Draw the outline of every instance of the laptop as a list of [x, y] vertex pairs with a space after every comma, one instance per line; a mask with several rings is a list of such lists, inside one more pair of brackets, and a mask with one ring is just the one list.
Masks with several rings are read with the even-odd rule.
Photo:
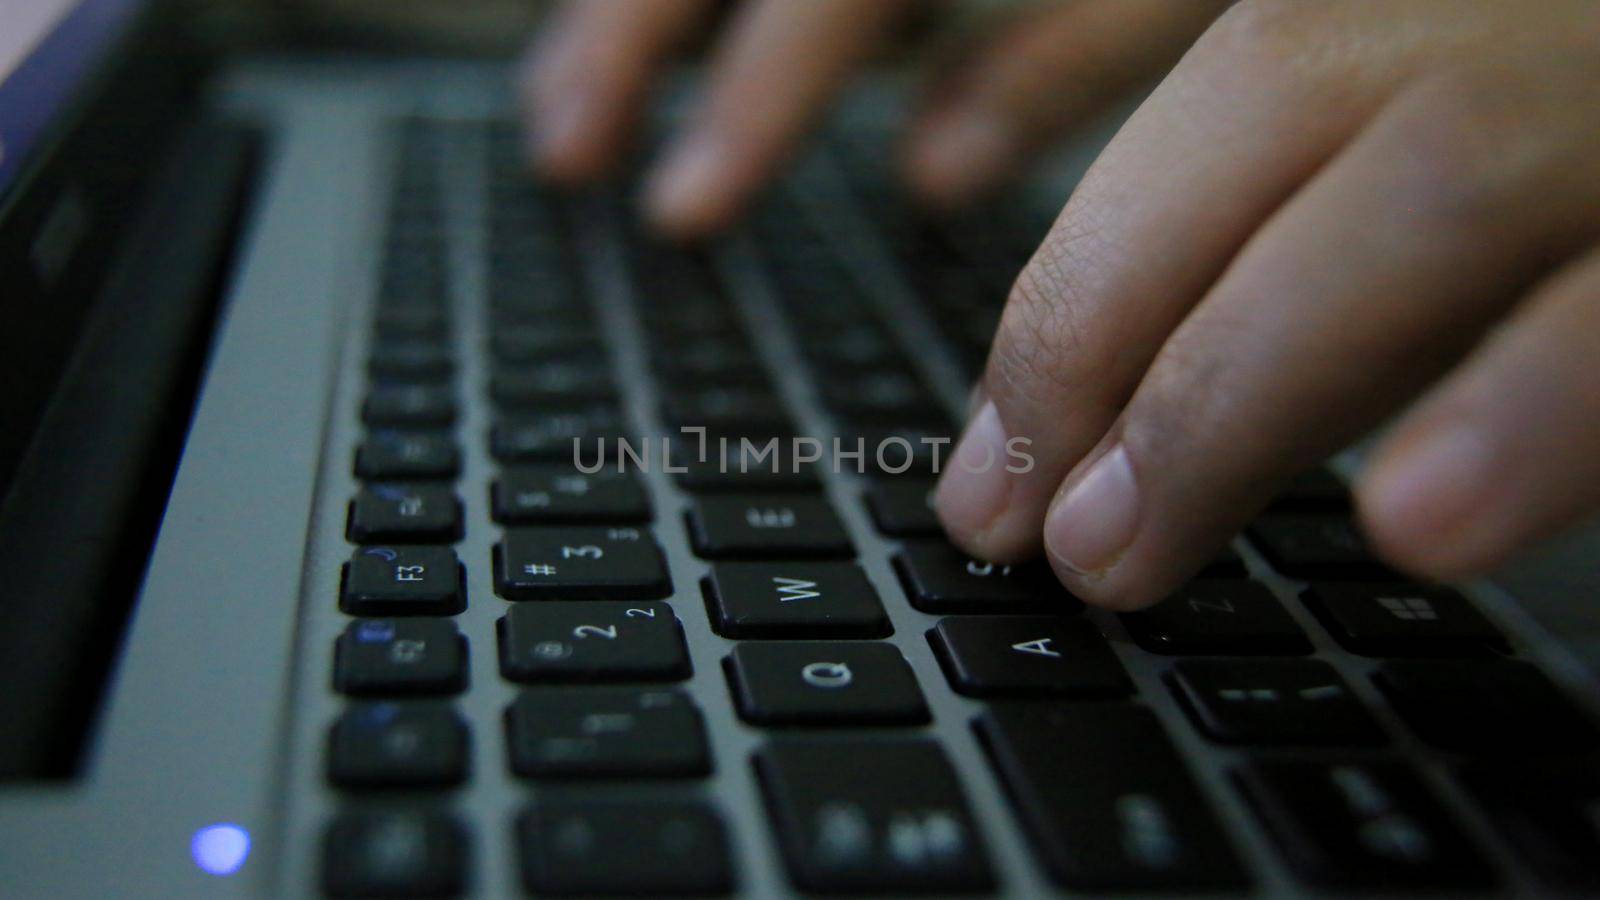
[[637, 229], [628, 181], [577, 196], [535, 185], [521, 168], [504, 63], [334, 56], [203, 58], [170, 8], [137, 0], [54, 0], [8, 7], [0, 47], [0, 345], [8, 377], [0, 399], [0, 896], [29, 898], [980, 895], [1585, 894], [1600, 889], [1596, 537], [1582, 535], [1492, 582], [1446, 587], [1411, 584], [1370, 557], [1350, 523], [1343, 457], [1299, 480], [1193, 583], [1151, 610], [1120, 616], [1082, 608], [1038, 565], [990, 566], [946, 544], [926, 503], [936, 453], [954, 432], [1008, 287], [1094, 143], [1065, 155], [1054, 178], [965, 218], [922, 218], [896, 194], [882, 151], [901, 101], [887, 86], [866, 86], [737, 232], [707, 247], [663, 247]]

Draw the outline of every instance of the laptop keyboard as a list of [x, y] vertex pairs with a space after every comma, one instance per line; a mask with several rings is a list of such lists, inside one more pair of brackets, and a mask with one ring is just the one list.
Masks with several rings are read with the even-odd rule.
[[[321, 833], [321, 888], [333, 896], [449, 896], [482, 890], [484, 846], [507, 846], [524, 890], [549, 895], [717, 895], [751, 890], [738, 846], [769, 842], [793, 891], [987, 893], [1017, 886], [996, 844], [1014, 825], [1028, 840], [1022, 863], [1068, 891], [1244, 890], [1267, 883], [1343, 889], [1486, 889], [1527, 868], [1552, 886], [1595, 886], [1594, 778], [1571, 791], [1553, 790], [1529, 757], [1585, 758], [1597, 741], [1593, 723], [1461, 592], [1406, 583], [1370, 557], [1352, 525], [1342, 483], [1324, 470], [1303, 477], [1197, 580], [1154, 609], [1118, 616], [1086, 611], [1040, 564], [997, 566], [970, 559], [944, 540], [928, 505], [934, 443], [955, 434], [950, 404], [799, 195], [784, 192], [761, 210], [742, 241], [771, 286], [766, 297], [747, 297], [711, 253], [651, 245], [607, 199], [559, 197], [522, 182], [506, 125], [398, 122], [385, 254], [370, 319], [345, 531], [349, 555], [324, 597], [345, 617], [328, 653], [341, 712], [327, 724], [320, 769], [338, 800]], [[980, 224], [918, 222], [838, 151], [862, 206], [962, 378], [978, 373], [1005, 289], [1036, 234], [1013, 217]], [[469, 130], [487, 151], [482, 304], [460, 302], [440, 147]], [[598, 215], [615, 231], [637, 328], [618, 332], [595, 304], [575, 233]], [[474, 819], [451, 799], [481, 777], [472, 760], [495, 759], [523, 788], [513, 820]], [[484, 656], [511, 695], [494, 716], [469, 716], [472, 668]], [[955, 709], [982, 757], [954, 755], [933, 726]], [[820, 412], [822, 450], [841, 441], [843, 472], [792, 441]], [[617, 365], [618, 342], [639, 338], [647, 375], [632, 379]], [[754, 781], [759, 805], [719, 789], [729, 775]], [[465, 457], [493, 460], [492, 481], [467, 483]], [[464, 534], [489, 532], [491, 553], [459, 553]], [[464, 315], [483, 315], [480, 347], [462, 340]], [[971, 802], [997, 783], [1005, 797], [998, 805]], [[1195, 776], [1225, 758], [1222, 777]], [[773, 341], [792, 349], [770, 364]]]

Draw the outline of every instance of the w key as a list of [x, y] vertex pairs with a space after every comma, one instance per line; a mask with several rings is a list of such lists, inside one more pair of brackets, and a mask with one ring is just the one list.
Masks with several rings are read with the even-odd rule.
[[587, 599], [610, 600], [656, 599], [670, 594], [671, 587], [662, 553], [648, 530], [635, 527], [538, 527], [507, 530], [504, 540], [495, 548], [494, 573], [497, 593], [510, 600]]
[[758, 638], [883, 637], [891, 633], [890, 623], [869, 580], [856, 564], [845, 562], [791, 562], [775, 563], [736, 562], [716, 564], [703, 584], [708, 609], [717, 633], [729, 638]]

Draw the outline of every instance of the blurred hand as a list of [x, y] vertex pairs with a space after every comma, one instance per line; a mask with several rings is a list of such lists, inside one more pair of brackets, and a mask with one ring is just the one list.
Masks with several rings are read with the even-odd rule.
[[[1157, 601], [1190, 577], [1293, 476], [1410, 404], [1357, 483], [1359, 515], [1381, 555], [1407, 571], [1443, 579], [1478, 574], [1531, 543], [1600, 510], [1600, 35], [1600, 4], [1591, 0], [1243, 0], [1214, 24], [1122, 129], [1081, 183], [1011, 294], [967, 430], [937, 492], [938, 511], [957, 541], [980, 558], [1009, 562], [1044, 549], [1063, 583], [1089, 601], [1124, 609]], [[1030, 438], [1036, 465], [1027, 473], [962, 471], [1016, 435]]]
[[[905, 148], [904, 171], [915, 194], [942, 208], [963, 203], [1022, 173], [1025, 162], [1052, 138], [1160, 75], [1226, 6], [1229, 0], [1063, 0], [1034, 7], [996, 32], [957, 67], [934, 78]], [[715, 51], [700, 104], [648, 178], [644, 213], [662, 232], [681, 238], [698, 236], [729, 224], [753, 193], [771, 176], [850, 74], [917, 6], [916, 0], [749, 0], [738, 7]], [[578, 183], [600, 177], [616, 163], [640, 117], [659, 68], [674, 49], [706, 25], [716, 4], [709, 0], [594, 0], [564, 4], [529, 54], [522, 86], [533, 162], [542, 175], [559, 182]]]

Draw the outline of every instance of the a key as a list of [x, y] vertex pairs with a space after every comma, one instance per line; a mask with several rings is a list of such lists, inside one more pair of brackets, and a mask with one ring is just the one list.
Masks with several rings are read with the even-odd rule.
[[1422, 588], [1402, 583], [1315, 583], [1305, 592], [1304, 601], [1334, 637], [1350, 651], [1369, 656], [1431, 657], [1436, 656], [1479, 656], [1507, 649], [1504, 637], [1464, 596], [1444, 588]]
[[698, 776], [710, 773], [710, 755], [700, 712], [684, 693], [672, 690], [600, 687], [532, 689], [522, 692], [508, 710], [506, 722], [511, 768], [518, 775], [537, 778], [560, 778]]
[[457, 477], [461, 466], [460, 450], [448, 433], [379, 430], [372, 432], [357, 450], [354, 467], [356, 476], [365, 480], [386, 481], [403, 481], [415, 479], [445, 479]]
[[702, 584], [714, 629], [723, 636], [734, 638], [865, 638], [888, 636], [892, 630], [877, 594], [861, 569], [851, 562], [800, 562], [746, 563], [717, 563]]
[[1283, 514], [1271, 513], [1260, 517], [1247, 528], [1247, 535], [1275, 569], [1291, 577], [1333, 580], [1370, 580], [1383, 577], [1388, 571], [1371, 553], [1364, 538], [1348, 516], [1321, 514]]
[[1096, 626], [1084, 619], [1053, 616], [946, 617], [928, 632], [928, 638], [954, 690], [970, 696], [1024, 696], [1115, 697], [1130, 694], [1133, 688], [1123, 668]]
[[353, 543], [447, 543], [459, 540], [463, 526], [460, 502], [449, 487], [440, 485], [393, 483], [375, 483], [363, 488], [350, 503], [347, 522], [347, 538]]
[[748, 494], [697, 497], [688, 514], [689, 530], [697, 555], [715, 559], [849, 556], [854, 552], [849, 538], [827, 500], [821, 496]]
[[753, 758], [791, 880], [802, 890], [819, 893], [913, 892], [946, 894], [990, 891], [995, 884], [985, 845], [955, 772], [938, 743], [921, 739], [830, 740], [814, 739], [780, 739], [765, 744]]
[[450, 786], [464, 781], [468, 768], [468, 735], [466, 725], [447, 702], [416, 699], [412, 701], [366, 701], [352, 704], [334, 725], [330, 736], [328, 756], [328, 779], [340, 787], [361, 788]]
[[453, 615], [465, 609], [466, 596], [464, 570], [452, 549], [445, 547], [366, 546], [357, 550], [343, 568], [340, 601], [340, 607], [346, 614], [361, 616], [425, 615]]
[[911, 604], [918, 610], [936, 614], [959, 613], [1028, 613], [1070, 614], [1082, 610], [1082, 603], [1066, 592], [1043, 563], [1031, 563], [1009, 566], [974, 560], [947, 542], [907, 542], [893, 561]]
[[865, 492], [864, 500], [878, 530], [885, 534], [898, 537], [937, 537], [944, 531], [930, 503], [934, 482], [918, 479], [874, 481]]
[[1177, 663], [1165, 679], [1199, 729], [1215, 741], [1232, 744], [1353, 746], [1377, 745], [1387, 740], [1375, 720], [1332, 666], [1317, 660], [1188, 660]]
[[341, 898], [433, 898], [458, 896], [466, 890], [469, 844], [466, 829], [453, 817], [443, 813], [410, 811], [402, 812], [344, 812], [330, 822], [323, 835], [321, 877], [323, 890], [330, 896]]
[[502, 406], [537, 409], [562, 404], [615, 401], [617, 395], [608, 360], [603, 357], [596, 359], [565, 359], [497, 367], [491, 376], [490, 393], [494, 401]]
[[647, 529], [633, 526], [605, 527], [566, 527], [547, 526], [508, 529], [502, 542], [495, 547], [494, 573], [497, 593], [509, 600], [560, 599], [637, 600], [665, 597], [671, 592], [671, 582], [659, 547]]
[[543, 799], [518, 819], [516, 835], [525, 890], [541, 896], [704, 896], [725, 894], [733, 889], [734, 880], [725, 827], [720, 817], [710, 807], [695, 801], [669, 800], [644, 801], [583, 799]]
[[1053, 879], [1069, 889], [1094, 892], [1167, 889], [1190, 891], [1240, 889], [1249, 884], [1226, 835], [1155, 716], [1143, 707], [1122, 703], [1044, 704], [997, 705], [978, 718], [976, 729], [1002, 779], [1037, 852]]
[[1594, 811], [1600, 808], [1600, 776], [1590, 759], [1578, 757], [1559, 760], [1542, 759], [1537, 767], [1501, 762], [1473, 765], [1460, 778], [1500, 834], [1542, 881], [1554, 888], [1591, 894], [1600, 889], [1600, 870], [1593, 862], [1600, 857], [1600, 829], [1595, 828]]
[[498, 623], [501, 673], [510, 680], [525, 682], [663, 681], [685, 679], [690, 673], [690, 664], [680, 623], [669, 605], [659, 602], [622, 603], [603, 601], [578, 601], [561, 603], [517, 604]]
[[[620, 414], [612, 407], [605, 405], [591, 405], [577, 408], [527, 411], [497, 419], [491, 427], [490, 438], [491, 453], [502, 463], [545, 461], [573, 464], [580, 461], [590, 468], [597, 459], [613, 463], [618, 457], [617, 443], [624, 430]], [[605, 454], [598, 452], [603, 441]]]
[[1540, 671], [1527, 663], [1499, 659], [1467, 660], [1392, 661], [1382, 664], [1373, 679], [1406, 723], [1424, 740], [1440, 748], [1470, 754], [1506, 756], [1535, 756], [1554, 752], [1566, 754], [1581, 753], [1596, 746], [1596, 726]]
[[1322, 887], [1347, 890], [1392, 890], [1400, 887], [1442, 889], [1484, 889], [1494, 883], [1481, 854], [1457, 828], [1454, 815], [1439, 805], [1416, 775], [1398, 763], [1376, 761], [1327, 762], [1284, 760], [1258, 763], [1243, 769], [1237, 776], [1241, 788], [1292, 869], [1303, 880]]
[[740, 715], [748, 722], [765, 725], [910, 725], [926, 723], [930, 717], [915, 676], [899, 650], [892, 645], [880, 643], [801, 641], [793, 642], [748, 642], [737, 645], [723, 663]]
[[511, 525], [561, 523], [628, 523], [648, 521], [651, 517], [651, 503], [642, 485], [634, 474], [606, 467], [595, 473], [585, 473], [569, 465], [552, 463], [539, 465], [525, 465], [504, 470], [491, 489], [492, 514], [497, 522]]
[[414, 428], [447, 427], [454, 423], [457, 410], [453, 392], [449, 387], [424, 384], [397, 384], [376, 384], [367, 396], [362, 409], [362, 418], [367, 425], [375, 427], [410, 427]]
[[1169, 598], [1145, 610], [1122, 614], [1121, 619], [1137, 644], [1153, 653], [1199, 655], [1306, 655], [1313, 647], [1299, 626], [1268, 589], [1258, 582], [1240, 580], [1204, 580], [1189, 583]]
[[432, 341], [410, 340], [406, 341], [382, 341], [374, 346], [368, 358], [368, 372], [375, 379], [411, 382], [422, 381], [444, 381], [455, 372], [455, 361], [448, 347]]
[[467, 650], [465, 641], [451, 620], [435, 618], [381, 619], [368, 618], [350, 622], [337, 642], [334, 680], [335, 688], [344, 693], [358, 695], [379, 695], [450, 694], [464, 690], [467, 682]]

